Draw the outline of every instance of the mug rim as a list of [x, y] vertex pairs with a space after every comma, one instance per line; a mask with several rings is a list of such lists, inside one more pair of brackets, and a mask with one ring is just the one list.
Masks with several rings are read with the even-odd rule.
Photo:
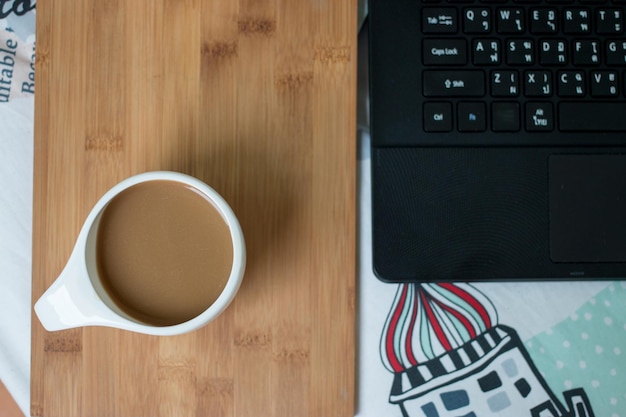
[[[87, 278], [101, 301], [106, 307], [110, 311], [118, 317], [121, 323], [118, 327], [147, 334], [164, 336], [182, 334], [200, 328], [219, 316], [226, 309], [237, 293], [243, 279], [246, 261], [245, 242], [242, 230], [238, 220], [229, 204], [217, 191], [203, 181], [190, 175], [174, 171], [148, 171], [127, 177], [109, 189], [96, 203], [89, 214], [85, 222], [88, 227], [85, 245], [87, 251], [87, 243], [94, 232], [97, 236], [97, 227], [94, 227], [98, 218], [112, 199], [123, 191], [135, 185], [151, 181], [167, 180], [182, 183], [198, 190], [206, 196], [222, 216], [229, 230], [233, 248], [233, 259], [231, 271], [224, 288], [216, 300], [207, 307], [203, 312], [188, 320], [180, 323], [163, 326], [154, 325], [140, 321], [116, 306], [104, 288], [96, 288], [94, 281], [98, 281], [97, 287], [102, 287], [99, 276], [93, 278], [89, 272]], [[101, 291], [105, 293], [108, 300], [104, 299]]]

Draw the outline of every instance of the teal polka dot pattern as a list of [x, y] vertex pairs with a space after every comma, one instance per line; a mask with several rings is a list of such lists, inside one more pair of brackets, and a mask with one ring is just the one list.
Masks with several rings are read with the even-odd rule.
[[526, 341], [525, 345], [537, 368], [542, 374], [550, 387], [557, 393], [581, 386], [586, 391], [596, 416], [626, 417], [626, 282], [615, 282], [589, 300], [568, 318], [542, 333]]

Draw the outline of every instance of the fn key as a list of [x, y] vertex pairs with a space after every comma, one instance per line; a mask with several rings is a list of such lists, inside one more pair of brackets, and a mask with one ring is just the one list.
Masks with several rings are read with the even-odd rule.
[[485, 103], [479, 102], [462, 102], [458, 104], [457, 118], [458, 122], [458, 130], [462, 132], [481, 132], [486, 130], [486, 120]]
[[424, 130], [428, 132], [448, 132], [452, 130], [453, 123], [452, 122], [452, 104], [448, 102], [426, 102], [423, 109], [424, 123]]

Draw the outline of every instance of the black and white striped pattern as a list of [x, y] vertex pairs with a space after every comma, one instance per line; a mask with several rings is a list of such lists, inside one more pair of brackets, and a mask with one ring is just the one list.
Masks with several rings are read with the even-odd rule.
[[464, 377], [469, 373], [478, 371], [488, 364], [499, 352], [513, 348], [521, 343], [515, 332], [505, 326], [500, 325], [490, 329], [469, 342], [456, 349], [429, 361], [395, 374], [390, 397], [390, 402], [395, 403], [419, 396], [438, 387]]

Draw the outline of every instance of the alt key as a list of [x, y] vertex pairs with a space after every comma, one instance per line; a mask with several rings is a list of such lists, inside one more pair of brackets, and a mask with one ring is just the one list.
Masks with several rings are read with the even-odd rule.
[[525, 112], [526, 114], [525, 121], [527, 131], [553, 131], [554, 119], [552, 103], [548, 102], [530, 102], [526, 104]]
[[453, 126], [452, 117], [452, 104], [448, 102], [428, 102], [424, 104], [424, 130], [428, 132], [447, 132], [451, 131]]

